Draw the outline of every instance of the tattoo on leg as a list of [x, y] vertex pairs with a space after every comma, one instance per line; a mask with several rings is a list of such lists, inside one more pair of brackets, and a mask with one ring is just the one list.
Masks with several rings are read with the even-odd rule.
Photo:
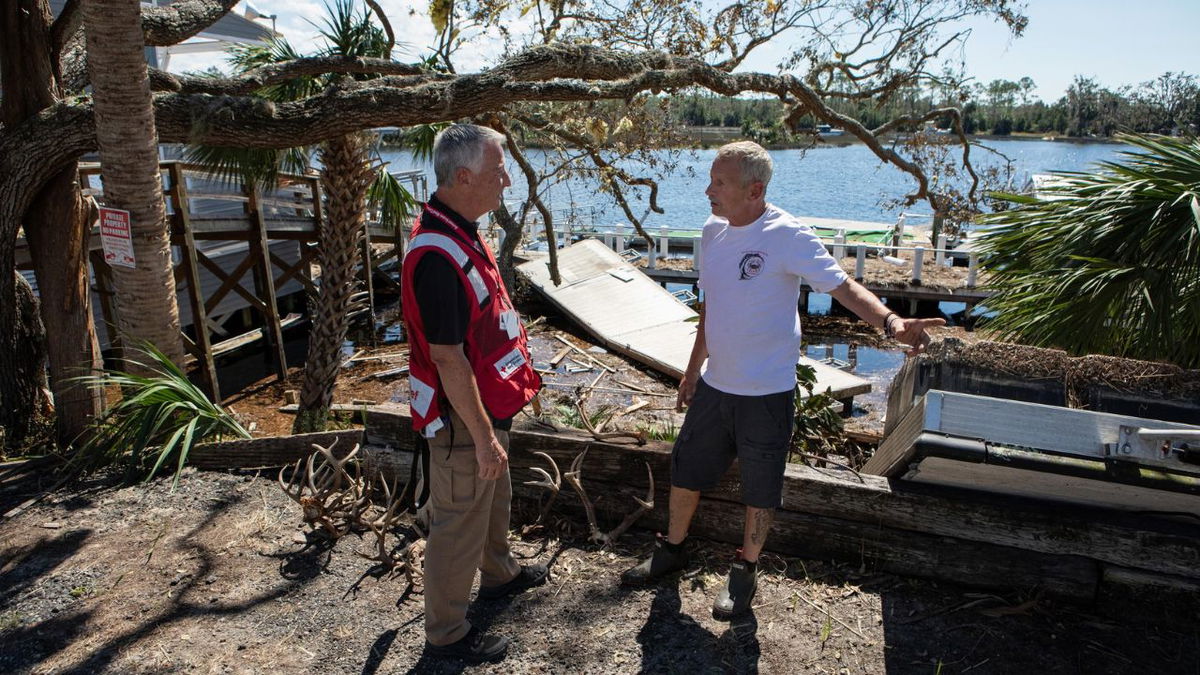
[[765, 509], [756, 511], [751, 530], [751, 540], [754, 544], [759, 545], [765, 543], [773, 517], [773, 509]]

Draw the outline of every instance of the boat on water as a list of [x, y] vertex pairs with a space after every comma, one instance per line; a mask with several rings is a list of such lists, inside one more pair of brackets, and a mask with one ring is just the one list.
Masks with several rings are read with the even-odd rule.
[[828, 124], [818, 124], [816, 128], [818, 135], [822, 137], [836, 137], [845, 135], [845, 130], [840, 128], [835, 128]]

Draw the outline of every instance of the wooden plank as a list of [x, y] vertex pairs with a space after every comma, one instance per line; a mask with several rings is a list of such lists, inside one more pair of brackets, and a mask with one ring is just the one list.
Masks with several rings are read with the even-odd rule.
[[[927, 456], [904, 476], [905, 481], [972, 488], [1027, 498], [1044, 498], [1140, 513], [1144, 512], [1190, 514], [1200, 520], [1200, 496], [1092, 478], [1016, 468], [991, 463], [981, 464]], [[1096, 471], [1103, 476], [1104, 466], [1096, 462]]]
[[[778, 510], [768, 549], [790, 554], [835, 559], [877, 571], [936, 578], [984, 588], [1041, 588], [1056, 595], [1092, 600], [1101, 582], [1101, 570], [1119, 567], [1144, 578], [1200, 585], [1200, 525], [1163, 518], [1137, 518], [1108, 510], [1052, 505], [1036, 500], [1018, 500], [925, 486], [909, 490], [881, 478], [793, 465], [787, 468], [783, 506]], [[530, 467], [545, 465], [532, 451], [548, 452], [563, 468], [579, 452], [588, 449], [582, 477], [594, 497], [605, 496], [598, 504], [602, 527], [616, 523], [630, 508], [632, 495], [644, 496], [645, 462], [649, 462], [657, 477], [656, 510], [639, 523], [644, 526], [665, 527], [670, 451], [666, 444], [654, 443], [641, 447], [597, 442], [582, 434], [512, 431], [510, 453], [515, 494], [535, 498], [540, 491], [521, 484], [533, 475]], [[384, 474], [407, 478], [414, 438], [405, 406], [368, 407], [364, 451]], [[715, 491], [706, 492], [692, 532], [719, 540], [740, 543], [744, 509], [738, 502], [737, 478], [730, 474]], [[262, 465], [281, 465], [297, 457], [286, 449], [254, 456]], [[557, 507], [579, 515], [578, 501], [564, 498]]]
[[282, 329], [274, 283], [274, 270], [271, 263], [268, 239], [257, 187], [249, 190], [250, 200], [250, 212], [254, 227], [258, 235], [257, 241], [252, 243], [252, 247], [257, 246], [254, 258], [258, 264], [255, 268], [256, 278], [256, 290], [262, 301], [264, 312], [264, 334], [268, 339], [268, 348], [274, 355], [274, 363], [279, 381], [287, 378], [287, 363]]
[[[219, 356], [256, 342], [263, 337], [261, 330], [255, 329], [237, 336], [226, 339], [213, 345], [212, 352], [214, 356]], [[300, 323], [305, 319], [299, 314], [291, 313], [281, 321], [281, 327], [285, 330]]]
[[[786, 469], [783, 510], [865, 523], [871, 526], [1006, 546], [1049, 554], [1079, 556], [1111, 564], [1200, 579], [1200, 524], [1161, 517], [1128, 514], [1115, 510], [1058, 503], [1040, 499], [1015, 498], [937, 486], [911, 485], [882, 478], [792, 464]], [[511, 459], [515, 472], [540, 464], [531, 454], [535, 449], [549, 454], [564, 468], [578, 453], [588, 449], [587, 476], [620, 485], [643, 480], [645, 461], [664, 484], [670, 473], [670, 444], [653, 442], [643, 446], [598, 442], [580, 432], [552, 433], [515, 429], [510, 434], [512, 445]], [[415, 441], [407, 408], [399, 405], [369, 407], [366, 411], [366, 438], [370, 444], [410, 448]], [[740, 490], [735, 467], [707, 497], [738, 502]]]
[[[596, 240], [584, 240], [559, 251], [559, 266], [564, 284], [556, 287], [551, 281], [544, 260], [534, 260], [521, 264], [517, 269], [553, 304], [576, 321], [606, 347], [674, 377], [681, 377], [689, 359], [696, 332], [696, 312], [680, 302], [664, 289]], [[817, 370], [817, 392], [829, 388], [835, 399], [843, 400], [871, 390], [869, 381], [801, 356], [799, 362]]]
[[215, 368], [213, 348], [209, 334], [207, 317], [196, 251], [196, 243], [192, 233], [189, 212], [189, 196], [181, 167], [177, 164], [172, 164], [169, 168], [171, 180], [171, 197], [178, 224], [184, 237], [183, 250], [183, 267], [186, 271], [188, 300], [192, 311], [192, 326], [196, 336], [194, 341], [203, 385], [211, 400], [221, 401], [219, 382]]
[[255, 263], [253, 252], [248, 250], [246, 256], [242, 261], [232, 272], [228, 273], [218, 264], [209, 258], [204, 252], [197, 250], [197, 260], [215, 277], [223, 281], [214, 293], [210, 294], [205, 303], [205, 313], [211, 313], [229, 291], [236, 291], [252, 306], [260, 309], [261, 301], [241, 286], [240, 281], [243, 275], [253, 267]]
[[313, 452], [313, 445], [317, 444], [327, 448], [335, 443], [338, 450], [350, 451], [354, 444], [362, 442], [363, 434], [361, 428], [328, 432], [321, 432], [289, 436], [236, 440], [195, 445], [189, 453], [188, 463], [200, 469], [212, 470], [235, 469], [251, 469], [284, 466], [306, 457]]
[[116, 325], [116, 316], [113, 305], [114, 291], [111, 268], [104, 259], [103, 251], [99, 249], [90, 249], [89, 256], [96, 282], [95, 290], [99, 299], [103, 326], [107, 335], [118, 368], [126, 368], [125, 363], [123, 343], [120, 337], [120, 332]]

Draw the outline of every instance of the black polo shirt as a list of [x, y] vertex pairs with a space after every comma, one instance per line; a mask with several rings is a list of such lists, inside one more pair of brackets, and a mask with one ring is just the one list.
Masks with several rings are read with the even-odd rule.
[[[413, 274], [413, 289], [424, 328], [426, 340], [431, 344], [446, 345], [457, 345], [465, 342], [470, 313], [466, 292], [456, 266], [442, 254], [428, 254], [421, 257]], [[468, 235], [477, 247], [483, 247], [478, 235], [478, 223], [466, 219], [439, 200], [435, 193], [428, 201], [429, 206], [445, 215]], [[421, 216], [421, 227], [426, 231], [448, 235], [461, 243], [461, 237], [440, 219], [424, 210]], [[493, 418], [493, 427], [506, 431], [511, 428], [512, 419], [500, 420]]]

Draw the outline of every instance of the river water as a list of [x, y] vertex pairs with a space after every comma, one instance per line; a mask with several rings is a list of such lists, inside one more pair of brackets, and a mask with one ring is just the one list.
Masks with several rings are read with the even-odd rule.
[[[892, 165], [885, 165], [863, 144], [771, 152], [775, 173], [767, 192], [769, 200], [794, 215], [894, 223], [902, 209], [889, 203], [915, 189], [915, 181]], [[664, 153], [659, 158], [674, 167], [667, 173], [653, 176], [659, 183], [659, 203], [665, 214], [649, 213], [646, 220], [647, 227], [699, 228], [710, 213], [704, 191], [715, 149]], [[1011, 189], [1023, 189], [1031, 174], [1053, 171], [1088, 171], [1098, 163], [1118, 159], [1125, 146], [1113, 144], [1085, 144], [1031, 140], [998, 140], [985, 143], [1013, 161]], [[574, 178], [550, 187], [545, 195], [546, 203], [558, 214], [573, 210], [582, 221], [603, 226], [628, 220], [606, 195], [597, 194], [595, 183], [584, 178]], [[886, 406], [886, 389], [905, 358], [901, 349], [858, 348], [854, 372], [872, 382], [873, 392], [856, 399], [856, 415], [866, 407], [882, 411]], [[847, 343], [806, 337], [806, 354], [820, 360], [832, 350], [832, 357], [843, 362], [850, 360]], [[432, 188], [432, 169], [428, 163], [416, 161], [408, 151], [384, 150], [383, 157], [393, 171], [415, 169], [427, 170]], [[505, 194], [508, 201], [519, 205], [526, 192], [524, 178], [510, 160], [509, 171], [514, 183]], [[998, 155], [973, 147], [971, 156], [977, 168], [999, 165]], [[629, 192], [628, 197], [638, 217], [648, 212], [646, 190]], [[815, 293], [810, 298], [810, 313], [828, 312], [829, 297]], [[547, 154], [537, 149], [526, 152], [535, 168], [545, 170]], [[928, 205], [920, 203], [902, 210], [907, 214], [928, 214]], [[963, 309], [964, 305], [944, 303], [943, 311], [949, 314]], [[926, 222], [914, 217], [910, 222]]]
[[[774, 177], [768, 189], [768, 199], [793, 215], [894, 223], [900, 210], [887, 204], [915, 189], [915, 181], [892, 165], [884, 165], [865, 145], [857, 144], [841, 147], [819, 147], [807, 150], [777, 150], [771, 152], [775, 167]], [[659, 184], [659, 203], [665, 214], [650, 213], [646, 220], [647, 227], [700, 228], [709, 213], [704, 191], [715, 149], [661, 153], [661, 158], [675, 167], [666, 175], [654, 176]], [[1033, 140], [999, 140], [986, 143], [1014, 161], [1013, 189], [1023, 188], [1030, 174], [1058, 170], [1074, 171], [1087, 170], [1098, 162], [1115, 159], [1125, 146], [1110, 144], [1082, 144]], [[606, 195], [598, 195], [594, 181], [575, 178], [550, 187], [544, 201], [558, 213], [572, 208], [601, 226], [627, 220]], [[410, 151], [385, 150], [382, 154], [392, 170], [422, 169], [428, 171], [432, 188], [432, 169], [428, 163], [415, 161]], [[505, 194], [508, 201], [520, 204], [526, 193], [524, 178], [510, 160], [510, 173], [514, 183]], [[628, 196], [636, 216], [647, 212], [648, 191], [632, 190]], [[974, 147], [971, 154], [978, 167], [997, 164], [996, 156]], [[546, 154], [537, 149], [526, 151], [533, 165], [540, 170], [546, 166]], [[928, 213], [928, 205], [919, 203], [905, 210], [911, 213]]]

